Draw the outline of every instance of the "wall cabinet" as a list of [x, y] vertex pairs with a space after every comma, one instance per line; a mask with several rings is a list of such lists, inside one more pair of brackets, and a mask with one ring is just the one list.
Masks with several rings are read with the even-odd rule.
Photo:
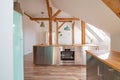
[[120, 72], [117, 71], [105, 64], [100, 61], [88, 53], [87, 54], [87, 80], [120, 80]]

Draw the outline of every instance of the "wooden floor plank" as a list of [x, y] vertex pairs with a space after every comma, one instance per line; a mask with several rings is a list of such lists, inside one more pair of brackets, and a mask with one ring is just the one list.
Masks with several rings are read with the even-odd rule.
[[56, 66], [58, 65], [54, 66], [44, 66], [46, 65], [42, 66], [37, 66], [33, 64], [32, 59], [32, 55], [26, 55], [24, 58], [24, 73], [25, 79], [23, 80], [86, 80], [86, 67], [84, 66], [77, 66], [77, 65], [75, 66], [71, 65], [67, 66], [63, 65], [65, 66]]

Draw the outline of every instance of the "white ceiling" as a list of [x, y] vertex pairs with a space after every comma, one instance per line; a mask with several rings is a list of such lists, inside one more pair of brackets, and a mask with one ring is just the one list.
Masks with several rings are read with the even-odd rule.
[[[30, 15], [34, 17], [42, 17], [40, 16], [44, 17], [48, 17], [48, 15], [46, 14], [48, 14], [46, 5], [45, 0], [21, 0], [21, 4], [22, 10], [25, 10], [23, 11]], [[44, 13], [42, 16], [41, 12], [45, 12]]]
[[[21, 4], [22, 10], [33, 17], [42, 17], [40, 18], [46, 17], [47, 19], [48, 15], [46, 3], [46, 0], [19, 0], [19, 1]], [[62, 11], [57, 17], [72, 17], [66, 13]], [[53, 14], [59, 9], [57, 9], [53, 6], [52, 5], [50, 2], [50, 6], [52, 7], [53, 11], [52, 10]], [[44, 13], [42, 16], [41, 12], [45, 12]]]

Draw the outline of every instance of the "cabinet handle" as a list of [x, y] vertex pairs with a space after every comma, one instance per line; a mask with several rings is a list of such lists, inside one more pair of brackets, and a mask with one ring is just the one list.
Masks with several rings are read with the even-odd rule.
[[97, 75], [100, 77], [104, 76], [100, 73], [100, 68], [101, 67], [97, 66]]

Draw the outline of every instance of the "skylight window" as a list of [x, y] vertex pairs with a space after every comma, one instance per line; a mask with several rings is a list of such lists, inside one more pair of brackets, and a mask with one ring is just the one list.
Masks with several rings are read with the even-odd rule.
[[[90, 30], [91, 28], [92, 32], [96, 33], [92, 35], [97, 35], [95, 36], [97, 39], [98, 40], [102, 39], [101, 40], [103, 41], [107, 38], [109, 38], [103, 30], [102, 32], [102, 30], [95, 27], [94, 26], [87, 23], [87, 28], [88, 26]], [[101, 38], [99, 39], [97, 38]]]

